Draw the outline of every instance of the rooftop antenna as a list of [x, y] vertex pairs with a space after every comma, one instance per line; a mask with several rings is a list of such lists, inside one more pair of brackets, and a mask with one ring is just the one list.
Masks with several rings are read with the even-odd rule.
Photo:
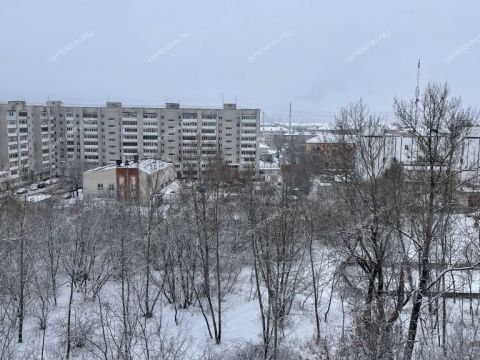
[[417, 123], [418, 119], [418, 110], [420, 98], [420, 85], [419, 80], [420, 82], [420, 77], [421, 63], [419, 58], [417, 68], [417, 81], [415, 95], [415, 120]]

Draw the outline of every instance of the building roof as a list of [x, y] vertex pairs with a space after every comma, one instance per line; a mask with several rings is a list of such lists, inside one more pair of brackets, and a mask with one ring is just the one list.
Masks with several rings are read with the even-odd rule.
[[261, 132], [278, 132], [283, 133], [288, 132], [288, 129], [284, 127], [278, 126], [261, 126], [260, 129]]
[[334, 143], [339, 143], [343, 142], [339, 139], [339, 137], [334, 134], [329, 133], [331, 134], [324, 134], [318, 135], [306, 141], [307, 144], [315, 144]]
[[150, 175], [171, 165], [172, 163], [160, 160], [154, 159], [146, 159], [140, 161], [136, 163], [132, 161], [127, 164], [123, 161], [120, 165], [114, 164], [110, 164], [106, 166], [99, 167], [88, 170], [84, 173], [89, 173], [101, 171], [110, 170], [116, 168], [123, 168], [123, 169], [127, 168], [129, 169], [138, 168], [138, 170], [147, 174]]
[[145, 173], [149, 175], [152, 174], [169, 166], [173, 164], [171, 163], [160, 160], [150, 159], [146, 160], [143, 160], [138, 163], [138, 167], [140, 171]]

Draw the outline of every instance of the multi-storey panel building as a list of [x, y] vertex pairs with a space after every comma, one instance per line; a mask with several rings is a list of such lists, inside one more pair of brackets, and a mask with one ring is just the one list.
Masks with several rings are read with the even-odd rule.
[[205, 170], [213, 158], [220, 158], [231, 167], [241, 169], [251, 168], [258, 169], [259, 154], [258, 150], [260, 109], [237, 109], [236, 104], [224, 104], [223, 108], [183, 108], [177, 103], [167, 103], [165, 107], [124, 107], [119, 102], [107, 102], [105, 107], [87, 107], [65, 106], [61, 101], [49, 101], [44, 105], [28, 105], [23, 101], [12, 101], [5, 104], [0, 104], [0, 181], [7, 179], [15, 180], [24, 176], [44, 177], [51, 175], [71, 175], [96, 166], [103, 166], [113, 163], [117, 160], [132, 160], [136, 157], [161, 159], [175, 164], [177, 174], [194, 173]]

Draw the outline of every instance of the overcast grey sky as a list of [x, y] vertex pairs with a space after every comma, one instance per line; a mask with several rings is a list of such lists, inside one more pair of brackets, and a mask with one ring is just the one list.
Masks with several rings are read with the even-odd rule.
[[293, 120], [325, 122], [344, 104], [362, 97], [373, 111], [390, 112], [394, 96], [410, 98], [415, 90], [417, 58], [422, 60], [421, 84], [425, 85], [427, 81], [448, 81], [455, 95], [461, 95], [466, 103], [479, 106], [480, 24], [480, 0], [408, 0], [398, 1], [378, 0], [296, 1], [270, 0], [161, 1], [157, 0], [61, 0], [1, 0], [0, 13], [0, 82], [0, 101], [22, 99], [36, 103], [58, 99], [68, 104], [103, 104], [107, 99], [133, 105], [163, 105], [166, 100], [179, 101], [184, 105], [221, 105], [223, 97], [227, 103], [237, 100], [238, 105], [260, 107], [271, 120], [288, 118], [288, 103], [293, 102]]

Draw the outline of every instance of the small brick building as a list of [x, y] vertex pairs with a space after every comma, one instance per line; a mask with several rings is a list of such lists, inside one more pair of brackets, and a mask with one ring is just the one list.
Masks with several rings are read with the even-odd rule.
[[333, 134], [323, 134], [314, 137], [306, 141], [306, 157], [307, 163], [312, 170], [318, 173], [345, 170], [353, 170], [355, 166], [356, 148], [354, 144], [342, 142]]
[[124, 200], [138, 200], [142, 201], [147, 200], [153, 195], [157, 193], [175, 179], [175, 170], [173, 164], [161, 160], [150, 159], [137, 162], [123, 162], [119, 161], [115, 164], [94, 168], [83, 173], [83, 185], [85, 197], [109, 197]]

